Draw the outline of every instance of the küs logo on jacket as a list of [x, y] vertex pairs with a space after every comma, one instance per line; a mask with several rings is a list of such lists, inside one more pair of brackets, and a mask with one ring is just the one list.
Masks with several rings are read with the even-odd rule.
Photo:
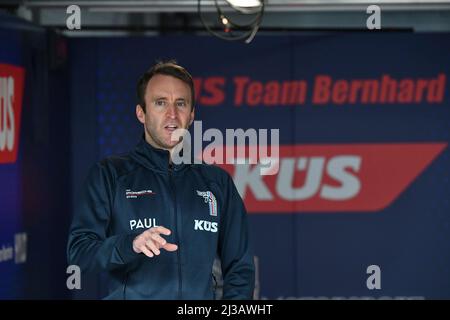
[[19, 144], [21, 111], [22, 111], [22, 101], [24, 85], [24, 78], [25, 72], [24, 68], [7, 64], [0, 64], [0, 164], [11, 163], [16, 162], [17, 158]]

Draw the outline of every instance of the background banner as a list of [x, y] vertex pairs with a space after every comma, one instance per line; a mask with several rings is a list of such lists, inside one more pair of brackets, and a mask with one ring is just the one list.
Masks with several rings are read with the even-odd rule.
[[[142, 129], [135, 118], [135, 85], [139, 76], [158, 59], [175, 58], [189, 69], [196, 80], [197, 102], [195, 120], [202, 120], [203, 132], [209, 128], [228, 129], [280, 129], [280, 169], [277, 175], [261, 176], [256, 167], [224, 165], [233, 177], [250, 213], [252, 235], [260, 268], [261, 296], [268, 298], [315, 297], [405, 297], [448, 298], [450, 294], [449, 174], [450, 170], [448, 143], [450, 137], [449, 64], [450, 41], [447, 34], [341, 34], [305, 36], [261, 36], [251, 46], [224, 42], [206, 37], [126, 38], [120, 39], [76, 39], [71, 45], [94, 56], [95, 68], [85, 78], [95, 77], [97, 121], [99, 158], [115, 153], [125, 152], [134, 146], [140, 137]], [[372, 273], [370, 265], [379, 266], [381, 275], [381, 290], [368, 290], [367, 280]]]

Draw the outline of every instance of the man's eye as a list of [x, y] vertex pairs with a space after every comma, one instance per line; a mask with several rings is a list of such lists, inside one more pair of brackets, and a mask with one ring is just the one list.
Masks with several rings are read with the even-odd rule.
[[186, 106], [186, 102], [183, 101], [179, 101], [175, 104], [179, 107], [183, 107]]
[[160, 106], [164, 106], [166, 105], [166, 101], [162, 100], [157, 100], [156, 102], [155, 100], [155, 105]]

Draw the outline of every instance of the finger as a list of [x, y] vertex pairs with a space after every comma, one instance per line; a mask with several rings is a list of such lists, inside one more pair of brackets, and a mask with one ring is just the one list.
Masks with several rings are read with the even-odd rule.
[[166, 243], [162, 248], [168, 251], [176, 251], [178, 248], [179, 247], [175, 244], [170, 243]]
[[147, 256], [151, 258], [154, 257], [154, 254], [148, 249], [144, 246], [141, 249], [140, 247], [141, 252], [145, 254]]
[[150, 240], [146, 242], [146, 247], [150, 249], [155, 255], [159, 255], [160, 253], [160, 251], [156, 246], [154, 242]]
[[149, 241], [154, 241], [153, 235], [154, 237], [155, 233], [157, 235], [160, 233], [154, 228], [149, 228], [151, 229], [147, 229], [144, 233], [141, 234], [143, 237], [145, 243]]
[[159, 246], [160, 247], [164, 246], [167, 242], [164, 238], [162, 238], [159, 234], [153, 233], [152, 236], [152, 238]]
[[146, 246], [145, 245], [145, 237], [141, 236], [143, 235], [141, 234], [133, 240], [133, 250], [137, 253], [141, 253], [142, 251], [142, 247]]
[[160, 226], [157, 227], [155, 227], [151, 229], [155, 231], [153, 232], [161, 233], [165, 235], [170, 235], [171, 233], [172, 232], [168, 229], [164, 227]]

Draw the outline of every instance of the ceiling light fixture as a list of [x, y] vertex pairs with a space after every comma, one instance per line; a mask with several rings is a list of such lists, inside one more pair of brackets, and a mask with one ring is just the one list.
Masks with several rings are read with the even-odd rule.
[[218, 0], [214, 0], [220, 28], [223, 31], [219, 32], [213, 30], [213, 27], [209, 26], [204, 19], [201, 9], [201, 0], [198, 0], [198, 13], [201, 21], [206, 30], [211, 34], [221, 39], [231, 41], [237, 41], [244, 40], [246, 44], [251, 42], [255, 36], [261, 23], [264, 12], [265, 0], [226, 0], [226, 3], [237, 13], [241, 16], [254, 16], [254, 18], [249, 22], [245, 24], [236, 23], [228, 14], [227, 16], [218, 3]]

